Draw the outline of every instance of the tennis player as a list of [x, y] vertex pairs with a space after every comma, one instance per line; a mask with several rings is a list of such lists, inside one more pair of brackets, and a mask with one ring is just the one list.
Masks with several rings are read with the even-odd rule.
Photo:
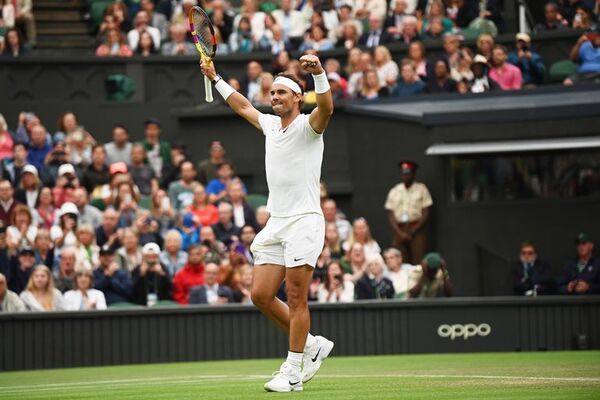
[[[215, 87], [231, 108], [265, 135], [265, 166], [269, 194], [267, 208], [271, 215], [266, 226], [256, 237], [251, 247], [255, 260], [253, 275], [252, 300], [265, 316], [289, 335], [289, 350], [287, 358], [273, 378], [263, 386], [268, 391], [281, 392], [302, 391], [304, 382], [310, 381], [333, 348], [334, 343], [321, 336], [314, 336], [309, 333], [310, 319], [307, 298], [314, 267], [324, 244], [324, 220], [320, 206], [320, 175], [324, 148], [323, 135], [334, 109], [331, 91], [325, 72], [317, 56], [305, 55], [300, 58], [301, 68], [313, 76], [317, 102], [317, 107], [309, 114], [302, 114], [303, 91], [298, 79], [294, 75], [278, 74], [271, 87], [271, 103], [274, 115], [261, 113], [242, 95], [236, 91], [216, 73], [213, 63], [200, 62], [202, 73], [215, 83]], [[275, 297], [284, 278], [288, 301], [287, 305]]]

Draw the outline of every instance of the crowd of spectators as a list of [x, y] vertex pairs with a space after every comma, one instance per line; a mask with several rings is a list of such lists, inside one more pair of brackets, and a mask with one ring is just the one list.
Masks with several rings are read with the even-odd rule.
[[[0, 114], [0, 282], [5, 286], [0, 295], [3, 310], [25, 309], [37, 311], [103, 309], [116, 304], [150, 306], [160, 302], [188, 304], [252, 303], [251, 293], [253, 259], [250, 246], [257, 232], [265, 226], [269, 217], [262, 200], [255, 208], [247, 202], [247, 188], [237, 175], [222, 143], [216, 140], [210, 144], [207, 158], [195, 164], [182, 144], [172, 144], [162, 139], [160, 121], [151, 117], [144, 123], [144, 140], [132, 143], [126, 126], [114, 125], [111, 142], [101, 144], [83, 127], [74, 113], [68, 111], [59, 117], [55, 132], [50, 132], [34, 113], [22, 112], [13, 131]], [[312, 301], [351, 301], [358, 299], [422, 297], [450, 293], [447, 270], [440, 254], [427, 254], [417, 267], [403, 262], [401, 253], [393, 248], [384, 252], [372, 236], [367, 220], [359, 218], [350, 223], [327, 193], [323, 183], [322, 206], [327, 225], [326, 244], [318, 262], [309, 295]]]
[[[144, 138], [138, 142], [131, 142], [126, 126], [115, 125], [110, 143], [98, 143], [70, 111], [60, 115], [55, 133], [49, 132], [35, 113], [19, 114], [16, 129], [12, 130], [0, 114], [0, 309], [5, 310], [89, 310], [121, 305], [153, 306], [157, 303], [190, 304], [252, 303], [251, 293], [253, 258], [250, 247], [255, 235], [266, 225], [269, 215], [261, 202], [254, 206], [249, 203], [247, 189], [220, 141], [212, 141], [206, 159], [194, 164], [183, 145], [162, 140], [160, 121], [150, 117], [144, 124]], [[394, 234], [394, 246], [384, 250], [373, 237], [367, 220], [360, 217], [350, 221], [328, 195], [326, 185], [322, 184], [321, 203], [326, 225], [324, 248], [318, 260], [308, 295], [311, 301], [342, 302], [366, 299], [397, 299], [450, 296], [453, 292], [448, 265], [440, 253], [427, 253], [425, 229], [432, 201], [426, 186], [415, 181], [416, 163], [404, 159], [400, 164], [401, 182], [391, 189], [385, 205]], [[577, 237], [578, 260], [566, 267], [558, 285], [554, 285], [543, 264], [535, 260], [533, 244], [523, 244], [520, 262], [515, 265], [515, 291], [520, 294], [579, 293], [598, 293], [600, 289], [600, 264], [593, 256], [593, 243], [586, 234]]]

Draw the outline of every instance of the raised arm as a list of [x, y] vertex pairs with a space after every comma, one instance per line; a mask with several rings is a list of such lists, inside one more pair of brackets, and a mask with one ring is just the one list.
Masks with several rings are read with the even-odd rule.
[[224, 98], [232, 110], [245, 119], [258, 129], [260, 130], [261, 128], [258, 120], [260, 113], [250, 102], [250, 101], [238, 92], [236, 91], [217, 74], [214, 66], [214, 62], [207, 63], [203, 60], [200, 61], [200, 66], [202, 73], [215, 83], [215, 86], [219, 92]]
[[314, 55], [303, 55], [300, 59], [301, 68], [312, 74], [315, 81], [315, 87], [317, 106], [311, 113], [309, 117], [309, 125], [318, 133], [323, 133], [328, 124], [334, 109], [332, 94], [329, 85], [326, 74], [321, 65], [319, 58]]

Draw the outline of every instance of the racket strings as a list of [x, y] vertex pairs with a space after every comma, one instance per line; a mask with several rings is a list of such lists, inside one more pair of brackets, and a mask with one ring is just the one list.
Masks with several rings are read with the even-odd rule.
[[210, 22], [205, 14], [201, 14], [200, 12], [193, 12], [192, 21], [193, 21], [194, 29], [198, 38], [198, 42], [206, 56], [212, 57], [214, 52], [214, 37], [210, 28]]

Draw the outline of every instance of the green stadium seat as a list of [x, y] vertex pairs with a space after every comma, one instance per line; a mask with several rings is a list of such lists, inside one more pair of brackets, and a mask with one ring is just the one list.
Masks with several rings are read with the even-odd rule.
[[119, 303], [114, 303], [108, 306], [109, 309], [139, 309], [144, 308], [143, 306], [136, 304], [125, 302], [117, 302]]
[[563, 60], [555, 63], [550, 67], [548, 77], [549, 81], [553, 83], [558, 83], [562, 81], [569, 76], [576, 74], [578, 66], [570, 60]]
[[267, 204], [267, 196], [260, 194], [249, 194], [245, 197], [249, 205], [255, 210], [259, 207]]

